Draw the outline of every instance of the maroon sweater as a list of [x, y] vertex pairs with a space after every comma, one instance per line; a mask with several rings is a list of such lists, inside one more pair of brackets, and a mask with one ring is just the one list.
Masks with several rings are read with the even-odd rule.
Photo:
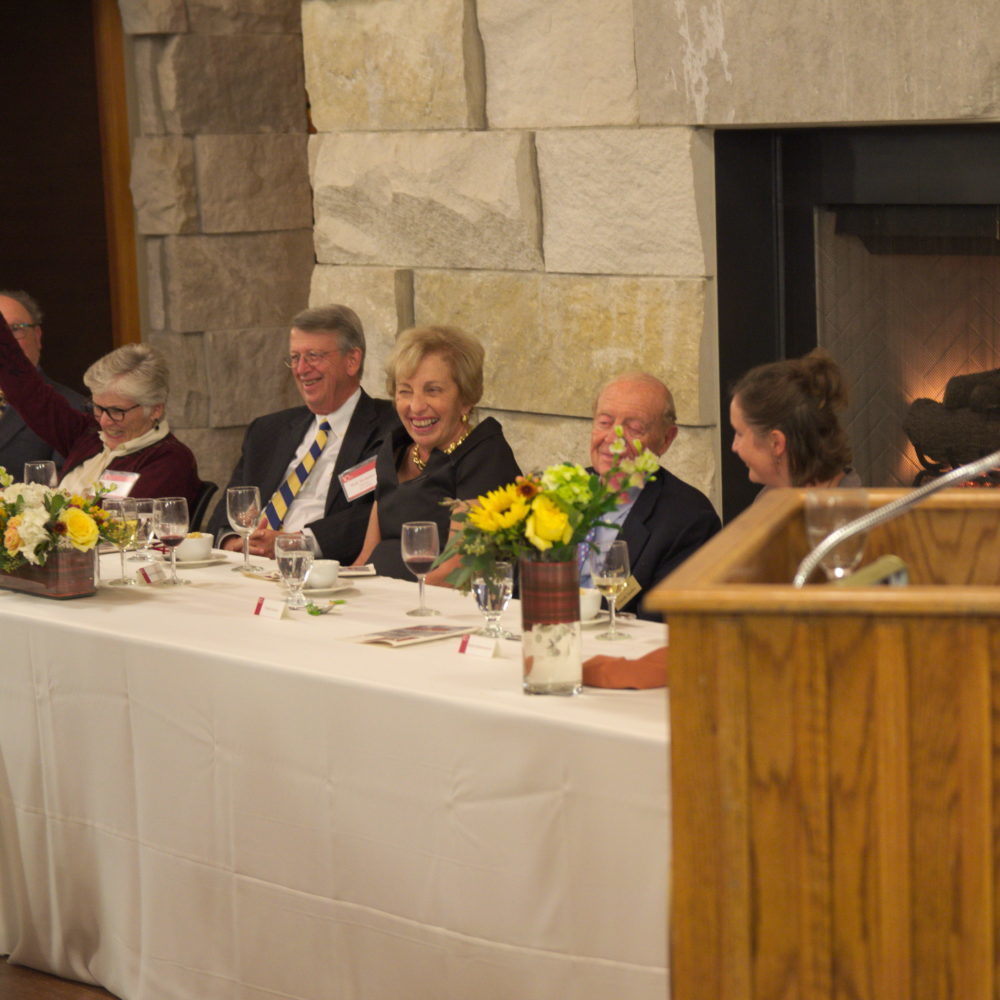
[[[99, 427], [93, 417], [75, 410], [60, 394], [47, 384], [24, 354], [6, 323], [0, 314], [0, 388], [28, 426], [51, 447], [66, 456], [60, 471], [63, 475], [101, 451], [103, 446], [99, 436]], [[165, 438], [137, 452], [116, 458], [108, 465], [111, 470], [140, 473], [129, 495], [139, 498], [153, 498], [167, 496], [185, 496], [190, 506], [194, 504], [201, 486], [193, 453], [171, 433]], [[8, 470], [17, 479], [22, 470]]]

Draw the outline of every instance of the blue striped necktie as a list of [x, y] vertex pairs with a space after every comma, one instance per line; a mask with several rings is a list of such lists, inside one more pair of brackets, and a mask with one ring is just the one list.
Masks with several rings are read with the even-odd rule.
[[289, 507], [310, 473], [328, 440], [330, 425], [326, 419], [320, 423], [316, 436], [305, 455], [275, 492], [264, 511], [263, 516], [271, 529], [277, 530], [281, 528]]

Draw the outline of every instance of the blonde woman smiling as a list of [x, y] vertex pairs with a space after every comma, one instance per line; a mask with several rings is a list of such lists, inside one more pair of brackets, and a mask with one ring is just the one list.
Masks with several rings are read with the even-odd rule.
[[[476, 338], [457, 328], [427, 325], [402, 332], [387, 363], [387, 387], [402, 425], [383, 446], [378, 456], [376, 497], [358, 564], [372, 561], [379, 574], [411, 580], [412, 575], [403, 563], [400, 551], [401, 525], [408, 521], [436, 521], [443, 550], [449, 534], [449, 510], [440, 503], [447, 499], [469, 500], [514, 480], [521, 473], [499, 423], [491, 417], [475, 424], [471, 412], [482, 396], [484, 348]], [[428, 574], [427, 582], [443, 585], [452, 565], [445, 564]]]

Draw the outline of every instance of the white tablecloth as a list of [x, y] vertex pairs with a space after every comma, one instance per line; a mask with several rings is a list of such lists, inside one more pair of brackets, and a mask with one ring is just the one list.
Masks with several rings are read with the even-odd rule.
[[[227, 566], [187, 570], [191, 587], [100, 591], [96, 597], [59, 603], [0, 590], [0, 950], [14, 961], [103, 986], [129, 1000], [248, 998], [438, 1000], [614, 1000], [667, 997], [666, 913], [669, 829], [665, 692], [588, 692], [577, 698], [527, 697], [520, 690], [520, 644], [506, 641], [501, 659], [460, 656], [456, 639], [398, 650], [361, 645], [350, 638], [375, 629], [414, 623], [401, 613], [416, 604], [416, 584], [380, 579], [360, 579], [337, 614], [272, 621], [251, 615], [256, 595], [277, 596], [276, 585], [242, 578]], [[429, 602], [446, 613], [439, 621], [469, 624], [481, 621], [471, 598], [428, 587]], [[637, 623], [615, 653], [638, 655], [663, 642], [663, 627]], [[608, 651], [587, 630], [584, 654]], [[114, 575], [118, 557], [103, 558], [104, 578]], [[519, 632], [516, 604], [504, 623]]]

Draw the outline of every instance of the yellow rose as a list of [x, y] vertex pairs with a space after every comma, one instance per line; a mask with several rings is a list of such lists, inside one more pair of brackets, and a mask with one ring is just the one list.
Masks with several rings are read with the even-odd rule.
[[534, 499], [525, 528], [525, 534], [529, 542], [540, 551], [544, 551], [552, 547], [553, 543], [567, 544], [572, 536], [572, 529], [568, 517], [565, 512], [544, 495], [539, 495]]
[[67, 507], [60, 515], [60, 521], [66, 526], [66, 535], [73, 547], [80, 551], [89, 551], [97, 542], [99, 533], [97, 525], [92, 517], [85, 512], [75, 507]]

